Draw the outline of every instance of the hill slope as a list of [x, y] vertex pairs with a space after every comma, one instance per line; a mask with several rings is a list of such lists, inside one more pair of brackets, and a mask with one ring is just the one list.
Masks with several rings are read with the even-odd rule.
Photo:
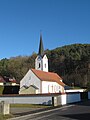
[[65, 46], [63, 47], [57, 48], [48, 52], [49, 62], [50, 67], [50, 71], [52, 71], [56, 72], [63, 77], [65, 83], [69, 85], [75, 84], [74, 85], [82, 87], [86, 87], [88, 82], [90, 79], [90, 44], [74, 44], [72, 45]]
[[[49, 71], [55, 72], [59, 74], [63, 79], [65, 83], [71, 86], [72, 85], [83, 87], [87, 87], [90, 82], [90, 44], [72, 44], [74, 45], [69, 45], [57, 48], [53, 50], [47, 50], [45, 51], [48, 57], [49, 61]], [[34, 68], [34, 62], [37, 55], [36, 53], [35, 53], [30, 56], [20, 56], [8, 59], [2, 59], [0, 62], [0, 73], [2, 76], [6, 76], [15, 77], [17, 80], [19, 82], [28, 70], [28, 69], [33, 68]]]

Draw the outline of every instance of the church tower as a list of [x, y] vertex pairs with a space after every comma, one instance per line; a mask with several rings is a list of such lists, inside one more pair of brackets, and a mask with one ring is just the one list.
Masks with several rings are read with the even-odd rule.
[[48, 72], [48, 59], [45, 53], [44, 52], [43, 42], [42, 39], [42, 35], [40, 33], [40, 39], [39, 50], [38, 55], [35, 60], [35, 69], [37, 70], [41, 70], [47, 72]]

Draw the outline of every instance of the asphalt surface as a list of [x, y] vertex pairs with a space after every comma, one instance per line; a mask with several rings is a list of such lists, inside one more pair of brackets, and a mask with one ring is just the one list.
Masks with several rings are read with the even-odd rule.
[[23, 112], [23, 116], [18, 117], [10, 119], [8, 120], [90, 120], [90, 99], [89, 101], [79, 102], [81, 103], [73, 104], [69, 105], [55, 108], [56, 109], [44, 110], [36, 110], [38, 112], [35, 112], [35, 110], [31, 113], [29, 111], [28, 115], [25, 115]]

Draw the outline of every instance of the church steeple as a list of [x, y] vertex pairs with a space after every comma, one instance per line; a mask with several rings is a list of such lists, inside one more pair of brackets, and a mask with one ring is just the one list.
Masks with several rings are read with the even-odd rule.
[[40, 39], [39, 50], [38, 55], [43, 56], [44, 54], [44, 50], [42, 38], [42, 34], [40, 34]]
[[42, 35], [40, 33], [40, 39], [39, 50], [38, 55], [35, 60], [35, 68], [36, 70], [40, 70], [48, 72], [48, 59], [45, 53], [44, 52], [43, 43], [42, 39]]

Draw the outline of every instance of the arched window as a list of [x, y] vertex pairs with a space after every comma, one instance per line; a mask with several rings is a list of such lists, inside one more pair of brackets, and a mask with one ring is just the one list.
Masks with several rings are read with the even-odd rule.
[[46, 69], [46, 65], [45, 63], [45, 67]]
[[39, 64], [39, 69], [40, 67], [40, 62]]

